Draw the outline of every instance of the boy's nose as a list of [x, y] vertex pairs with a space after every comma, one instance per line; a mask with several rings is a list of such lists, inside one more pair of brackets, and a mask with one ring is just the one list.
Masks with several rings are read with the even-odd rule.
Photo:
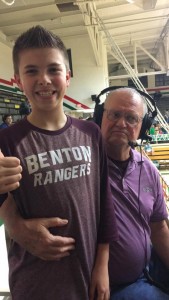
[[38, 83], [41, 85], [47, 85], [51, 84], [51, 80], [49, 76], [46, 74], [41, 74], [40, 76], [39, 74]]

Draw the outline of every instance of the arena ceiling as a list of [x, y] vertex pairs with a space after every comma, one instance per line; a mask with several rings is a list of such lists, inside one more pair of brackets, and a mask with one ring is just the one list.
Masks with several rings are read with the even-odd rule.
[[[89, 35], [93, 49], [97, 64], [101, 63], [100, 51], [98, 48], [99, 39], [102, 38], [107, 50], [108, 59], [109, 75], [112, 75], [116, 71], [123, 67], [118, 58], [118, 54], [115, 55], [115, 50], [122, 52], [132, 68], [139, 68], [145, 64], [157, 71], [167, 72], [169, 68], [168, 58], [169, 54], [168, 32], [169, 28], [169, 0], [73, 0], [75, 1], [65, 0], [0, 0], [0, 41], [12, 47], [13, 42], [21, 32], [35, 25], [40, 24], [53, 32], [63, 38]], [[13, 5], [6, 5], [8, 3]]]

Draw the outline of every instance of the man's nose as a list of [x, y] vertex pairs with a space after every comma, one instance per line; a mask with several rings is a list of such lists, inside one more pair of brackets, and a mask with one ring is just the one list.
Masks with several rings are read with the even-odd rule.
[[44, 73], [40, 74], [39, 75], [38, 80], [38, 84], [46, 86], [47, 85], [51, 84], [51, 80], [48, 74]]
[[116, 125], [118, 125], [120, 127], [126, 127], [126, 121], [124, 116], [120, 116], [118, 119], [117, 121], [116, 119]]

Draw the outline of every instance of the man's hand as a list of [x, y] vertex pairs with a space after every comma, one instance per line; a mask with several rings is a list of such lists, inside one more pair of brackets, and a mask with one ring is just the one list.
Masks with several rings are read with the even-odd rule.
[[15, 157], [4, 157], [3, 153], [0, 150], [0, 194], [6, 193], [10, 191], [14, 190], [19, 187], [19, 181], [20, 181], [22, 177], [21, 175], [22, 169], [19, 159]]
[[48, 229], [52, 227], [57, 227], [66, 226], [68, 223], [68, 221], [63, 219], [57, 218], [45, 218], [23, 219], [20, 215], [15, 202], [11, 194], [9, 193], [8, 198], [4, 202], [0, 208], [0, 217], [4, 222], [6, 230], [10, 238], [11, 238], [33, 255], [38, 257], [44, 260], [58, 260], [64, 257], [69, 255], [71, 250], [75, 249], [75, 240], [70, 237], [64, 237], [52, 235]]
[[33, 255], [38, 257], [44, 260], [59, 260], [62, 258], [70, 255], [70, 251], [75, 248], [75, 240], [72, 238], [52, 235], [49, 231], [49, 227], [57, 227], [66, 226], [69, 221], [62, 219], [55, 217], [57, 218], [48, 218], [30, 219], [26, 220], [21, 218], [18, 221], [17, 227], [11, 232], [12, 238], [20, 244], [24, 248]]

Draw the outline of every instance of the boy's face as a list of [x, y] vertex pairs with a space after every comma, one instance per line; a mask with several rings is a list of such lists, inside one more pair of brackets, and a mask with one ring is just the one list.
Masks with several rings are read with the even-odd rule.
[[37, 48], [33, 49], [28, 49], [24, 50], [20, 53], [19, 62], [19, 75], [15, 75], [16, 80], [20, 89], [25, 93], [31, 104], [32, 112], [48, 111], [52, 111], [55, 109], [62, 109], [63, 99], [67, 87], [68, 87], [70, 79], [70, 72], [66, 70], [64, 59], [62, 53], [58, 49], [52, 48]]

